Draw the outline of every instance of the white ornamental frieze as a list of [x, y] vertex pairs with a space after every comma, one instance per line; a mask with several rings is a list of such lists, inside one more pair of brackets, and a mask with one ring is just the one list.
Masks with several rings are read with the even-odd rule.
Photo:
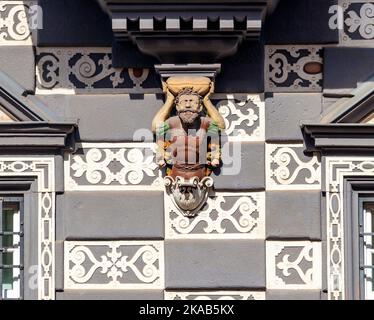
[[37, 19], [42, 19], [42, 14], [38, 6], [36, 1], [0, 1], [0, 45], [32, 45], [32, 31], [38, 27]]
[[340, 40], [343, 45], [357, 46], [374, 47], [374, 1], [352, 0], [340, 0], [338, 10], [342, 10], [343, 25], [340, 29]]
[[163, 184], [160, 172], [155, 162], [155, 145], [152, 143], [127, 143], [123, 144], [81, 144], [76, 153], [66, 155], [65, 164], [65, 186], [67, 190], [112, 190], [135, 189], [147, 189], [162, 190]]
[[313, 155], [304, 155], [303, 152], [304, 148], [302, 144], [266, 144], [266, 182], [268, 190], [286, 190], [320, 189], [321, 173], [321, 165], [317, 154]]
[[257, 291], [192, 291], [188, 292], [180, 291], [172, 292], [174, 291], [165, 291], [164, 298], [165, 296], [165, 300], [214, 300], [265, 300], [265, 292]]
[[318, 92], [322, 91], [322, 69], [323, 63], [321, 46], [305, 46], [287, 45], [285, 46], [266, 46], [265, 49], [266, 54], [265, 69], [265, 91], [270, 92]]
[[164, 287], [163, 243], [159, 241], [148, 242], [144, 241], [84, 241], [76, 242], [67, 240], [64, 244], [65, 278], [65, 289], [155, 289]]
[[218, 192], [213, 196], [209, 197], [204, 207], [198, 213], [195, 217], [187, 217], [180, 213], [168, 196], [165, 196], [165, 212], [166, 238], [187, 238], [197, 238], [236, 239], [264, 239], [265, 235], [265, 192], [241, 193], [232, 193]]
[[220, 94], [216, 94], [211, 98], [215, 103], [216, 107], [223, 118], [224, 119], [226, 128], [224, 133], [228, 136], [229, 141], [264, 141], [265, 137], [264, 101], [262, 95], [250, 95], [230, 94], [226, 95]]
[[37, 48], [36, 63], [37, 89], [37, 93], [42, 94], [60, 93], [67, 94], [73, 94], [80, 93], [84, 94], [97, 93], [138, 93], [157, 92], [159, 89], [156, 83], [148, 83], [147, 88], [143, 88], [143, 84], [148, 80], [151, 71], [146, 68], [142, 69], [130, 68], [113, 68], [111, 48], [94, 48]]
[[322, 284], [322, 280], [321, 242], [296, 241], [266, 241], [266, 261], [267, 289], [321, 289]]

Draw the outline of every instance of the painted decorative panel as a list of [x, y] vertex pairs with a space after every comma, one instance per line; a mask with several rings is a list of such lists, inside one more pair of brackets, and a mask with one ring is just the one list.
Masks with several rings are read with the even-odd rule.
[[265, 300], [265, 292], [257, 291], [194, 291], [186, 292], [178, 291], [172, 292], [174, 291], [165, 291], [165, 300]]
[[322, 91], [322, 67], [323, 63], [322, 54], [323, 50], [321, 46], [298, 46], [294, 45], [280, 46], [272, 46], [265, 46], [265, 54], [266, 58], [265, 65], [265, 91], [270, 92], [318, 92]]
[[190, 238], [225, 239], [234, 238], [243, 239], [265, 239], [265, 192], [237, 193], [218, 192], [209, 197], [205, 205], [195, 217], [186, 217], [176, 208], [170, 197], [165, 194], [165, 227], [166, 225], [165, 237], [173, 239], [184, 238]]
[[155, 162], [156, 144], [150, 143], [114, 143], [110, 144], [102, 143], [85, 143], [78, 145], [77, 151], [73, 154], [68, 153], [65, 157], [65, 190], [77, 190], [142, 190], [146, 189], [153, 190], [163, 190], [163, 180], [161, 176], [161, 172]]
[[162, 241], [77, 241], [64, 241], [64, 289], [160, 289], [164, 288], [164, 250]]
[[37, 93], [42, 94], [51, 94], [56, 93], [71, 94], [82, 93], [86, 94], [91, 93], [139, 93], [156, 92], [161, 91], [155, 85], [150, 76], [151, 71], [148, 69], [132, 69], [114, 68], [112, 65], [112, 57], [111, 48], [37, 48], [36, 66], [37, 84]]
[[264, 141], [265, 137], [265, 132], [264, 109], [265, 104], [262, 95], [230, 94], [227, 95], [223, 94], [214, 94], [211, 99], [224, 119], [226, 127], [225, 131], [224, 131], [227, 136], [229, 141]]
[[322, 283], [321, 242], [297, 241], [266, 241], [266, 269], [267, 289], [321, 289]]
[[42, 19], [41, 13], [37, 5], [37, 1], [0, 1], [0, 45], [32, 45], [33, 30], [37, 30], [38, 24], [37, 18]]
[[340, 41], [342, 45], [359, 46], [363, 46], [374, 47], [374, 1], [354, 0], [341, 0], [339, 4], [342, 11], [343, 25], [340, 31]]
[[317, 154], [310, 156], [303, 155], [304, 148], [302, 144], [266, 144], [266, 186], [267, 190], [287, 190], [320, 189], [321, 173], [321, 165]]

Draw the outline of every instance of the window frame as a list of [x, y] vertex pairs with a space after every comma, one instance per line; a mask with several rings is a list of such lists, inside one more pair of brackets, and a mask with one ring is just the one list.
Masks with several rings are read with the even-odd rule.
[[[360, 295], [361, 299], [370, 300], [374, 300], [374, 284], [369, 296], [368, 295], [367, 287], [368, 285], [367, 281], [365, 281], [365, 276], [367, 272], [371, 273], [371, 278], [373, 275], [374, 261], [371, 256], [370, 260], [370, 264], [373, 268], [364, 268], [369, 265], [367, 259], [365, 247], [365, 235], [362, 235], [367, 232], [367, 223], [368, 225], [367, 217], [374, 214], [374, 197], [361, 197], [359, 200], [359, 211], [360, 235], [359, 239], [360, 261]], [[367, 212], [364, 205], [369, 204], [373, 207], [373, 210], [368, 215], [368, 210]], [[370, 216], [370, 232], [373, 233], [373, 223]], [[373, 243], [373, 237], [370, 240], [372, 247]]]
[[[0, 300], [18, 300], [23, 299], [24, 293], [24, 274], [23, 270], [24, 264], [24, 233], [23, 229], [24, 225], [24, 197], [17, 195], [8, 195], [4, 196], [0, 194], [0, 232], [8, 232], [3, 230], [3, 220], [4, 210], [5, 205], [13, 203], [17, 203], [18, 207], [17, 209], [19, 217], [19, 221], [16, 227], [13, 224], [13, 230], [9, 231], [14, 233], [13, 236], [19, 237], [19, 242], [18, 259], [18, 263], [12, 261], [13, 270], [18, 270], [19, 278], [19, 284], [17, 290], [17, 297], [13, 296], [9, 297], [5, 297], [3, 294], [3, 277], [4, 269], [0, 269], [0, 283], [1, 289], [0, 296]], [[0, 253], [0, 265], [4, 265], [3, 255], [7, 253], [12, 253], [14, 248], [8, 247], [6, 248], [3, 243], [3, 239], [4, 235], [0, 234], [0, 247], [2, 250]], [[9, 292], [14, 294], [14, 289]], [[6, 289], [7, 291], [10, 289]]]
[[344, 232], [345, 236], [344, 240], [345, 246], [345, 267], [346, 299], [353, 300], [365, 300], [365, 292], [364, 279], [361, 275], [363, 271], [359, 268], [364, 265], [363, 252], [363, 240], [360, 236], [360, 229], [363, 225], [362, 216], [364, 203], [371, 202], [374, 204], [374, 179], [366, 177], [361, 178], [357, 177], [352, 178], [347, 177], [344, 182], [345, 187], [344, 198]]
[[24, 267], [23, 274], [23, 287], [22, 294], [24, 300], [38, 300], [39, 285], [38, 270], [39, 266], [38, 255], [38, 233], [39, 223], [38, 214], [39, 210], [38, 191], [38, 179], [34, 177], [19, 177], [12, 179], [0, 177], [0, 194], [4, 197], [9, 197], [14, 196], [23, 197], [23, 204], [24, 210], [23, 214], [24, 232], [24, 249], [22, 254]]

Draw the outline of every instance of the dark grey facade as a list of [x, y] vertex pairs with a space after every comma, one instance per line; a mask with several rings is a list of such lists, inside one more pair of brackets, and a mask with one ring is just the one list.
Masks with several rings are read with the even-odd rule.
[[[371, 195], [374, 176], [373, 137], [374, 43], [373, 22], [374, 2], [366, 0], [331, 0], [229, 1], [170, 1], [80, 0], [0, 1], [0, 21], [5, 21], [0, 33], [0, 187], [3, 192], [24, 197], [24, 299], [188, 299], [229, 297], [236, 299], [360, 299], [364, 297], [360, 269], [358, 218], [362, 199]], [[226, 129], [222, 134], [222, 167], [212, 173], [215, 188], [198, 215], [191, 220], [183, 217], [165, 192], [162, 180], [164, 173], [156, 164], [154, 136], [150, 130], [153, 117], [165, 102], [160, 79], [167, 73], [205, 74], [214, 69], [215, 92], [211, 100], [225, 120]]]

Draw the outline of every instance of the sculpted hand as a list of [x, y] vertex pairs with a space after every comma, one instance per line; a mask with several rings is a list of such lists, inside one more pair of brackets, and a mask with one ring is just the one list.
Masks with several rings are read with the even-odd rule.
[[167, 94], [167, 101], [173, 102], [175, 99], [175, 97], [168, 89]]
[[166, 100], [169, 102], [173, 102], [175, 98], [175, 97], [170, 91], [166, 83], [164, 82], [162, 83], [163, 91], [166, 95]]
[[214, 82], [211, 82], [209, 92], [204, 96], [203, 101], [205, 102], [209, 100], [211, 96], [214, 92]]
[[159, 160], [158, 163], [159, 167], [161, 168], [165, 166], [166, 164], [165, 160]]
[[220, 163], [221, 162], [217, 159], [213, 159], [213, 162], [212, 160], [211, 164], [213, 167], [218, 167]]
[[220, 162], [218, 159], [214, 159], [211, 161], [208, 160], [207, 163], [208, 166], [217, 167], [219, 166]]

